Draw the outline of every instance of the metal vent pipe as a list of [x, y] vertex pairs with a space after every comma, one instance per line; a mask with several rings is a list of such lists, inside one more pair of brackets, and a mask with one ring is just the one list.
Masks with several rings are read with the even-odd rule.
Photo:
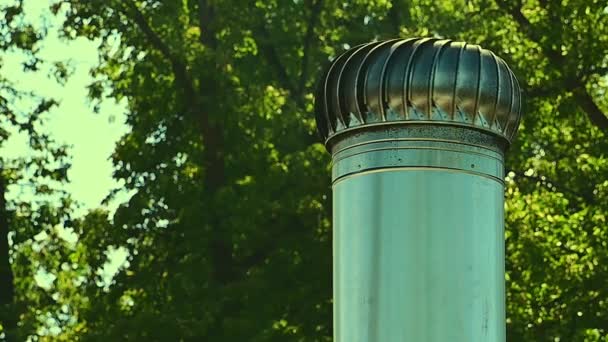
[[502, 59], [477, 45], [427, 38], [379, 41], [354, 47], [336, 58], [320, 81], [315, 106], [317, 126], [333, 159], [333, 257], [334, 341], [341, 342], [505, 342], [504, 210], [504, 153], [515, 133], [521, 116], [520, 88], [512, 72]]

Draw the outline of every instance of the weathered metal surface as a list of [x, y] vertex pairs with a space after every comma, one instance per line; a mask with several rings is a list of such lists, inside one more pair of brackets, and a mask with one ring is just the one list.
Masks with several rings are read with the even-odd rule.
[[493, 179], [441, 168], [412, 168], [408, 169], [385, 169], [378, 172], [360, 174], [339, 180], [334, 186], [333, 252], [334, 292], [334, 342], [505, 342], [504, 246], [503, 219], [503, 185]]
[[[453, 134], [434, 138], [414, 137], [421, 134], [411, 127], [394, 127], [390, 134], [387, 130], [347, 137], [334, 149], [333, 164], [334, 320], [335, 342], [362, 342], [423, 341], [427, 342], [504, 341], [504, 308], [503, 155], [496, 140], [491, 137], [485, 141], [465, 136], [468, 129], [449, 127]], [[460, 141], [453, 139], [464, 133]]]
[[439, 123], [470, 127], [498, 135], [509, 141], [514, 137], [520, 117], [521, 103], [520, 88], [514, 75], [505, 62], [491, 52], [476, 45], [433, 38], [417, 38], [413, 39], [396, 39], [360, 45], [345, 52], [336, 58], [320, 82], [316, 96], [316, 106], [317, 124], [319, 131], [328, 144], [340, 134], [362, 126], [413, 123]]
[[504, 152], [516, 132], [520, 116], [520, 90], [514, 76], [502, 59], [475, 45], [435, 39], [397, 39], [360, 45], [336, 58], [322, 79], [316, 99], [316, 111], [318, 128], [333, 158], [334, 338], [336, 342], [505, 342], [504, 250], [503, 205]]
[[504, 155], [501, 148], [500, 140], [483, 133], [476, 134], [469, 129], [458, 127], [445, 127], [441, 129], [430, 126], [416, 126], [399, 126], [373, 131], [366, 130], [358, 134], [346, 135], [332, 147], [333, 157], [332, 180], [335, 182], [341, 178], [366, 172], [374, 172], [379, 169], [400, 168], [440, 168], [469, 173], [492, 178], [502, 184], [504, 177]]

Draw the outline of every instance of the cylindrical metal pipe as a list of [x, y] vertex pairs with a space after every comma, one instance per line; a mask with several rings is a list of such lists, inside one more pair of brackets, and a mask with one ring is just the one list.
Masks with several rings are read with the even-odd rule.
[[505, 340], [504, 220], [503, 207], [504, 152], [516, 130], [520, 115], [520, 91], [514, 76], [504, 62], [490, 52], [473, 45], [433, 39], [410, 39], [377, 42], [355, 47], [335, 59], [322, 80], [316, 98], [316, 111], [318, 127], [333, 158], [334, 340], [338, 342], [461, 342], [482, 341], [501, 342]]

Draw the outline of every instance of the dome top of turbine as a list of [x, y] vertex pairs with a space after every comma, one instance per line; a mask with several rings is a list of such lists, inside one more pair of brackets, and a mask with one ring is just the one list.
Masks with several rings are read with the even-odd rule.
[[326, 143], [340, 133], [372, 126], [417, 123], [465, 126], [495, 134], [510, 142], [516, 132], [521, 115], [521, 90], [513, 73], [502, 59], [491, 52], [476, 45], [436, 38], [413, 38], [409, 39], [395, 39], [368, 43], [351, 48], [335, 58], [320, 81], [315, 98], [315, 112], [318, 129]]

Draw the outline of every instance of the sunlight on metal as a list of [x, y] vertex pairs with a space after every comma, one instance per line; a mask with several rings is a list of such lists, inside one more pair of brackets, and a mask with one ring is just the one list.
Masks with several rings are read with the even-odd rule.
[[520, 119], [521, 96], [517, 80], [504, 61], [490, 52], [475, 45], [436, 39], [396, 39], [357, 46], [336, 57], [321, 80], [316, 97], [317, 126], [332, 156], [333, 211], [334, 340], [338, 342], [436, 342], [505, 341], [504, 210], [504, 153], [514, 136]]

